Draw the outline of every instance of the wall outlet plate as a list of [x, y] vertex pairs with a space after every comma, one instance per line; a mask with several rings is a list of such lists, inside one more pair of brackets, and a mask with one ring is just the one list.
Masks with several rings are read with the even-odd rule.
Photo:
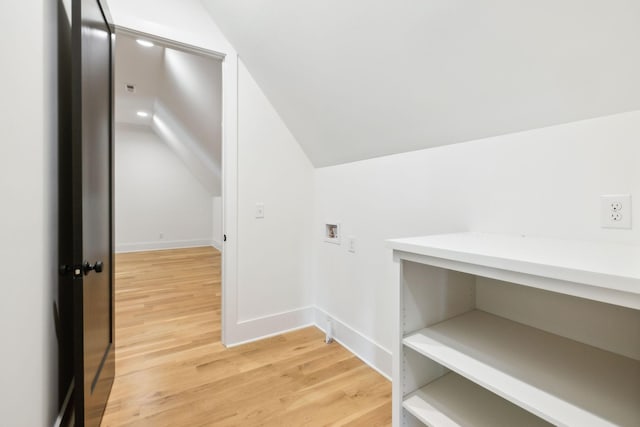
[[628, 229], [632, 229], [632, 215], [631, 194], [614, 194], [610, 195], [601, 195], [601, 224], [602, 228]]
[[324, 225], [324, 238], [325, 242], [341, 245], [341, 240], [342, 234], [341, 236], [340, 222], [326, 222]]

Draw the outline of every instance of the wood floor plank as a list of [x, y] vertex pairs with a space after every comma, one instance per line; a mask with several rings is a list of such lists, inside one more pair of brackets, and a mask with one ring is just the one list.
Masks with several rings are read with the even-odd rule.
[[186, 249], [120, 254], [116, 257], [116, 378], [102, 423], [102, 427], [121, 426], [190, 426], [391, 426], [391, 387], [389, 382], [337, 343], [325, 344], [323, 334], [315, 328], [307, 328], [229, 349], [220, 344], [221, 287], [220, 282], [220, 255], [214, 248], [191, 248]]

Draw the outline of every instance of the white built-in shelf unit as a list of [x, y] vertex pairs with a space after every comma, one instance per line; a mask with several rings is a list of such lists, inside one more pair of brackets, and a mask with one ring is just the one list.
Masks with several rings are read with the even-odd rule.
[[399, 305], [393, 367], [393, 426], [534, 426], [549, 425], [572, 426], [640, 426], [640, 245], [579, 241], [479, 233], [459, 233], [389, 240], [387, 245], [393, 250], [397, 268], [396, 298]]

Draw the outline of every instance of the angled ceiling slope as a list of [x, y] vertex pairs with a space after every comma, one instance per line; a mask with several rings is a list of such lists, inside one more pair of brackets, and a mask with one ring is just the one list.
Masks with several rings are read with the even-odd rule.
[[[156, 133], [183, 162], [194, 176], [212, 196], [221, 195], [221, 121], [222, 115], [221, 60], [197, 55], [157, 45], [142, 47], [134, 37], [119, 33], [116, 45], [116, 63], [115, 84], [116, 106], [115, 110], [116, 122], [146, 126]], [[127, 85], [135, 86], [135, 92], [128, 91]], [[138, 111], [148, 113], [145, 117], [137, 116]]]
[[482, 1], [388, 0], [281, 0], [274, 2], [243, 0], [203, 0], [206, 6], [315, 166], [324, 166], [491, 136], [639, 109], [640, 97], [640, 2], [636, 0], [589, 1], [575, 0]]

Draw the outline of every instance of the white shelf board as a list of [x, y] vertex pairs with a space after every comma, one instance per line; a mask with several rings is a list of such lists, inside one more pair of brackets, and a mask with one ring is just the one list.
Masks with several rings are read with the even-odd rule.
[[585, 426], [640, 426], [640, 362], [480, 311], [475, 310], [416, 332], [404, 338], [403, 344], [491, 391], [556, 425]]
[[428, 426], [439, 427], [487, 427], [504, 426], [535, 427], [550, 426], [552, 425], [515, 405], [456, 374], [451, 372], [407, 396], [404, 400], [403, 407], [419, 420]]
[[393, 250], [487, 267], [545, 277], [640, 295], [640, 246], [631, 244], [580, 241], [470, 232], [387, 240], [387, 245]]

